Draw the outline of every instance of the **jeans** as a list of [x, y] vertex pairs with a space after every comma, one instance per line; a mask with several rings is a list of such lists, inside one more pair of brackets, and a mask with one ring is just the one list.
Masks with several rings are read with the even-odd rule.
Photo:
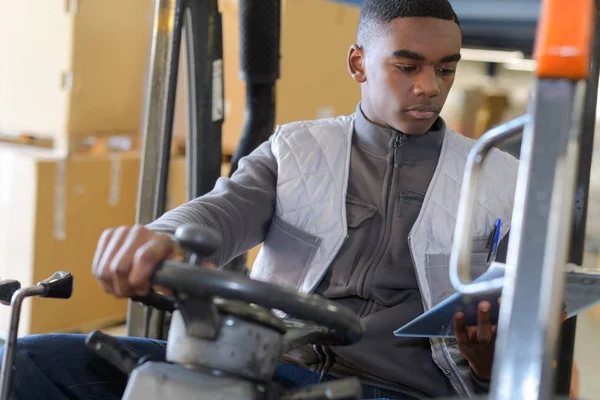
[[[13, 377], [13, 400], [34, 400], [38, 399], [51, 400], [79, 399], [92, 400], [120, 400], [126, 387], [128, 376], [123, 373], [90, 350], [85, 344], [85, 335], [65, 334], [49, 334], [45, 335], [32, 335], [18, 340]], [[288, 388], [305, 386], [334, 379], [331, 375], [324, 375], [286, 363], [279, 363], [273, 379]], [[142, 338], [125, 337], [118, 339], [140, 354], [164, 359], [167, 342]], [[363, 385], [364, 400], [405, 400], [414, 398], [373, 386]], [[0, 356], [2, 356], [5, 348], [1, 348]]]

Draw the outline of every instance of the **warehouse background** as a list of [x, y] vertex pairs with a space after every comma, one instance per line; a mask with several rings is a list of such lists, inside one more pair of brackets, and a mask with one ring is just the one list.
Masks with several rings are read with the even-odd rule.
[[[70, 271], [76, 276], [76, 287], [72, 301], [34, 300], [25, 302], [19, 334], [55, 332], [82, 332], [123, 324], [128, 304], [105, 295], [89, 271], [97, 240], [104, 228], [135, 223], [140, 154], [140, 132], [152, 26], [153, 2], [148, 0], [82, 0], [76, 1], [30, 0], [7, 3], [0, 15], [0, 277], [18, 279], [25, 285], [40, 281], [59, 269]], [[359, 98], [359, 90], [346, 71], [346, 51], [354, 39], [359, 12], [354, 1], [283, 0], [281, 77], [277, 85], [277, 124], [353, 113]], [[493, 126], [525, 112], [533, 85], [533, 65], [526, 52], [466, 51], [443, 114], [450, 127], [474, 139]], [[220, 0], [224, 23], [225, 123], [223, 129], [223, 175], [228, 174], [228, 162], [241, 135], [245, 107], [245, 85], [239, 77], [237, 1]], [[588, 399], [600, 398], [600, 381], [594, 378], [599, 371], [592, 358], [599, 349], [600, 311], [592, 308], [579, 319], [576, 358], [581, 370], [581, 395]], [[186, 127], [185, 80], [180, 78], [169, 184], [168, 208], [185, 202], [185, 145]], [[595, 269], [600, 238], [600, 192], [600, 168], [594, 160], [586, 264]], [[7, 308], [0, 307], [0, 332], [7, 331]], [[181, 76], [185, 76], [185, 62], [181, 62]]]

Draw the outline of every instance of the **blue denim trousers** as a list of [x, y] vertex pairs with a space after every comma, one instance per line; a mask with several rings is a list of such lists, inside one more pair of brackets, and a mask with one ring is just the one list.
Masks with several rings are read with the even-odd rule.
[[[36, 399], [53, 400], [120, 400], [126, 387], [128, 376], [123, 373], [90, 350], [85, 344], [85, 335], [67, 334], [29, 335], [18, 340], [14, 375], [12, 400], [32, 400]], [[303, 387], [336, 378], [324, 375], [284, 362], [278, 364], [274, 379], [287, 388]], [[167, 342], [142, 338], [124, 337], [118, 339], [140, 354], [164, 359]], [[363, 395], [365, 400], [405, 400], [414, 398], [376, 387], [363, 385]], [[3, 346], [0, 350], [0, 357], [4, 351]]]

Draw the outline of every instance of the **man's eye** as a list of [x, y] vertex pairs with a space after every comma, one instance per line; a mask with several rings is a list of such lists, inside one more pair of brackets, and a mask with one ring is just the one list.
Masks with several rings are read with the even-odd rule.
[[414, 66], [397, 66], [398, 69], [405, 73], [411, 73], [416, 71], [418, 69]]
[[441, 75], [450, 75], [455, 73], [455, 70], [451, 68], [439, 68], [438, 71]]

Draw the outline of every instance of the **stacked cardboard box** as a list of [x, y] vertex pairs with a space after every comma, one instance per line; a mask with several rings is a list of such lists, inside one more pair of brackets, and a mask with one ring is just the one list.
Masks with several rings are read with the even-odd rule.
[[55, 147], [67, 151], [78, 140], [88, 137], [124, 135], [138, 135], [152, 30], [153, 1], [141, 0], [64, 1], [29, 0], [6, 2], [0, 15], [0, 50], [3, 61], [0, 67], [0, 134], [25, 135], [53, 139]]
[[[62, 331], [84, 331], [125, 318], [127, 303], [105, 295], [93, 278], [90, 269], [95, 247], [100, 234], [104, 228], [135, 223], [140, 151], [113, 152], [106, 150], [81, 154], [73, 150], [74, 145], [87, 138], [122, 136], [139, 138], [151, 39], [154, 2], [145, 0], [60, 1], [32, 0], [6, 3], [0, 16], [0, 51], [5, 61], [0, 64], [0, 135], [31, 135], [33, 144], [50, 139], [52, 149], [16, 146], [0, 142], [0, 257], [0, 277], [17, 279], [27, 286], [50, 276], [55, 270], [66, 270], [75, 274], [75, 291], [72, 300], [26, 300], [23, 310], [20, 334]], [[277, 86], [277, 123], [352, 113], [359, 98], [359, 86], [352, 81], [346, 70], [346, 51], [354, 40], [359, 9], [323, 0], [283, 0], [281, 78]], [[237, 0], [221, 0], [224, 23], [226, 119], [223, 135], [224, 153], [233, 153], [242, 129], [245, 106], [245, 85], [239, 78]], [[169, 208], [185, 202], [185, 158], [177, 155], [172, 161]], [[174, 136], [185, 137], [184, 79], [180, 79]], [[7, 307], [0, 307], [0, 332], [7, 329]], [[251, 262], [258, 248], [249, 253]]]

